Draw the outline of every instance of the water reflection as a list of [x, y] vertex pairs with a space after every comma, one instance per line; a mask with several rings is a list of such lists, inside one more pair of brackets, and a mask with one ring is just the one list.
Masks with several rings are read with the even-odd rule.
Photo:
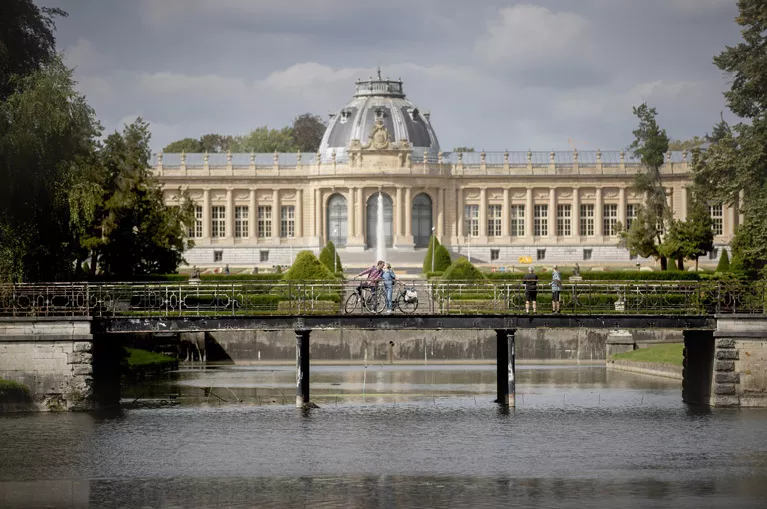
[[132, 387], [125, 399], [166, 403], [162, 405], [90, 414], [31, 414], [0, 417], [0, 507], [505, 507], [512, 505], [543, 507], [760, 507], [767, 492], [767, 411], [701, 411], [683, 406], [678, 381], [605, 371], [604, 367], [519, 366], [517, 408], [504, 411], [491, 403], [495, 396], [495, 372], [492, 366], [316, 366], [312, 372], [313, 395], [324, 400], [320, 409], [302, 413], [293, 407], [295, 376], [290, 367], [223, 368], [181, 371], [163, 380]]

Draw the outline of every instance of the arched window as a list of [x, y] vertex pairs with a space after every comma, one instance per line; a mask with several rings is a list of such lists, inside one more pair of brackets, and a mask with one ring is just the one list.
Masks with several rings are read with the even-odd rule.
[[423, 248], [428, 247], [430, 237], [432, 233], [431, 229], [433, 225], [432, 216], [432, 201], [428, 194], [420, 193], [414, 199], [412, 205], [412, 229], [414, 240], [415, 248]]
[[346, 198], [342, 195], [338, 194], [333, 194], [328, 201], [326, 214], [327, 222], [326, 236], [328, 240], [333, 242], [336, 247], [345, 247], [348, 233], [348, 210]]

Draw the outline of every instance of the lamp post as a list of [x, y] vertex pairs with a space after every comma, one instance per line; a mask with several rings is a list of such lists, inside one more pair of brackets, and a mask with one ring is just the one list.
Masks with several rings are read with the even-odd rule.
[[432, 274], [435, 270], [435, 260], [436, 242], [436, 238], [434, 234], [435, 232], [435, 228], [433, 225], [431, 229], [432, 235], [432, 243], [431, 270]]

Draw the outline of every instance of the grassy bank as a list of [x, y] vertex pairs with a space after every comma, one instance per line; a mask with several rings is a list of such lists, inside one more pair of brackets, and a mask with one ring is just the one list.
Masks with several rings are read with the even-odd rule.
[[0, 404], [9, 403], [19, 403], [31, 401], [31, 398], [29, 390], [26, 386], [17, 382], [0, 378]]
[[664, 363], [676, 366], [682, 366], [683, 362], [683, 344], [678, 344], [666, 344], [656, 345], [628, 352], [613, 355], [612, 358], [616, 360], [625, 360], [637, 362], [654, 363]]
[[128, 355], [126, 360], [127, 365], [124, 369], [124, 373], [130, 378], [136, 379], [158, 375], [178, 368], [178, 360], [177, 358], [140, 349], [132, 348], [125, 348]]

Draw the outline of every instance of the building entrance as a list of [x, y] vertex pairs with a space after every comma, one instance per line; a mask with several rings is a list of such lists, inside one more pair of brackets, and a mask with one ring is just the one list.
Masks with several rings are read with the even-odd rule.
[[416, 196], [412, 204], [412, 228], [415, 248], [423, 248], [428, 247], [430, 237], [432, 233], [431, 229], [433, 225], [432, 214], [432, 202], [430, 196], [422, 192]]

